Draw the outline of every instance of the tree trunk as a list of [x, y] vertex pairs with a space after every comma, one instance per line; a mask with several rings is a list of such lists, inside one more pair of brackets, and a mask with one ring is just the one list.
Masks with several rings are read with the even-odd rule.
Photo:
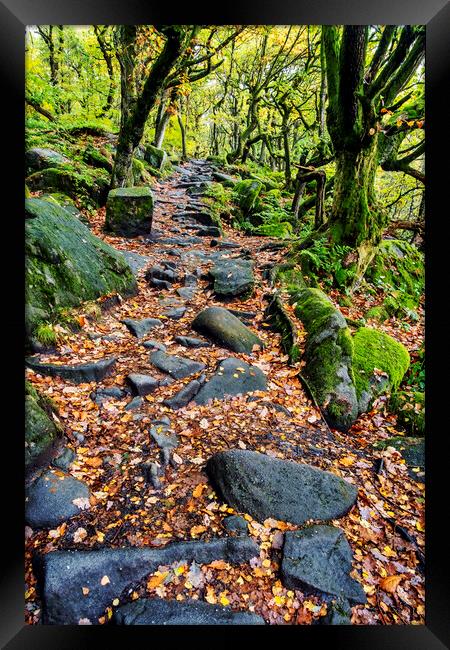
[[177, 118], [181, 134], [182, 148], [182, 160], [186, 160], [187, 158], [186, 141], [186, 133], [185, 126], [184, 126], [181, 114], [181, 106], [180, 109], [177, 114]]

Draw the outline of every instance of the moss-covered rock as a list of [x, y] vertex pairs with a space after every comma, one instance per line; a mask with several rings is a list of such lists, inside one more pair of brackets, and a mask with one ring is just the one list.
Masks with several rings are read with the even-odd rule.
[[[377, 251], [365, 274], [366, 279], [378, 286], [391, 292], [393, 288], [406, 295], [412, 299], [412, 303], [404, 306], [412, 309], [418, 302], [424, 290], [424, 255], [405, 240], [382, 240]], [[397, 300], [401, 299], [399, 294]]]
[[397, 423], [401, 426], [410, 434], [416, 436], [421, 436], [425, 435], [425, 396], [423, 392], [415, 392], [397, 391], [392, 394], [389, 404], [390, 410], [397, 415]]
[[53, 167], [58, 167], [59, 165], [66, 164], [70, 162], [67, 158], [58, 152], [47, 148], [34, 147], [27, 150], [25, 154], [25, 163], [26, 173], [28, 174], [48, 168]]
[[161, 170], [167, 165], [168, 161], [167, 155], [165, 151], [161, 149], [159, 149], [152, 145], [147, 145], [145, 152], [145, 161], [149, 163], [152, 167], [156, 169]]
[[257, 200], [263, 186], [261, 180], [250, 179], [239, 181], [234, 188], [235, 195], [236, 194], [239, 206], [245, 216], [256, 209], [259, 205]]
[[29, 188], [32, 191], [44, 190], [48, 192], [62, 192], [74, 199], [79, 199], [87, 205], [92, 204], [96, 206], [101, 206], [105, 204], [109, 188], [109, 182], [105, 177], [97, 176], [91, 171], [83, 170], [83, 173], [77, 171], [69, 165], [61, 166], [57, 168], [53, 167], [34, 173], [27, 177], [26, 181]]
[[63, 433], [62, 429], [56, 422], [52, 416], [53, 407], [49, 400], [39, 394], [33, 386], [28, 382], [26, 382], [25, 391], [25, 466], [27, 471], [43, 464], [49, 460], [52, 450], [56, 448], [61, 441]]
[[53, 192], [55, 193], [45, 194], [41, 195], [41, 199], [54, 203], [65, 209], [70, 214], [78, 219], [85, 225], [89, 227], [90, 225], [89, 219], [77, 208], [73, 199], [63, 193]]
[[107, 157], [102, 154], [92, 145], [88, 144], [83, 154], [83, 160], [88, 164], [94, 167], [100, 168], [104, 169], [110, 173], [112, 172], [112, 163]]
[[25, 200], [26, 214], [26, 245], [26, 322], [28, 335], [32, 335], [33, 331], [40, 322], [52, 320], [61, 308], [75, 306], [86, 300], [90, 300], [111, 292], [116, 291], [124, 295], [133, 293], [136, 289], [136, 282], [131, 270], [123, 255], [95, 236], [76, 218], [66, 210], [55, 204], [38, 198], [33, 198]]
[[305, 355], [306, 364], [304, 374], [317, 402], [323, 410], [325, 417], [330, 425], [341, 430], [347, 430], [355, 420], [358, 414], [358, 405], [353, 378], [352, 361], [353, 351], [352, 338], [344, 317], [323, 292], [313, 287], [293, 292], [292, 299], [296, 302], [295, 313], [301, 320], [307, 332]]
[[353, 337], [353, 371], [360, 412], [365, 412], [374, 397], [390, 389], [396, 389], [400, 383], [409, 366], [410, 360], [408, 351], [402, 344], [383, 332], [371, 328], [361, 327]]
[[119, 234], [125, 237], [133, 237], [151, 232], [154, 202], [151, 190], [147, 187], [126, 187], [113, 189], [109, 192], [106, 207], [105, 230]]

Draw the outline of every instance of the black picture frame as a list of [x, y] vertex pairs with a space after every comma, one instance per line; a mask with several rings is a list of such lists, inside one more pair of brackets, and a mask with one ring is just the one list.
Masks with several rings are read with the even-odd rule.
[[[2, 540], [7, 546], [3, 553], [0, 592], [0, 644], [9, 650], [44, 647], [61, 650], [104, 646], [110, 638], [120, 643], [139, 637], [149, 643], [164, 643], [176, 633], [183, 644], [226, 640], [231, 633], [244, 643], [276, 642], [280, 636], [283, 642], [332, 644], [333, 649], [348, 648], [411, 650], [436, 650], [450, 647], [449, 550], [448, 536], [445, 530], [448, 496], [448, 428], [446, 412], [447, 380], [438, 378], [439, 366], [449, 367], [444, 352], [448, 349], [447, 338], [450, 331], [446, 295], [439, 286], [440, 279], [448, 279], [448, 241], [443, 230], [448, 219], [448, 174], [444, 159], [449, 115], [443, 92], [449, 88], [450, 48], [450, 4], [444, 0], [297, 0], [262, 0], [218, 7], [215, 12], [187, 3], [179, 10], [173, 3], [154, 3], [136, 0], [1, 0], [0, 5], [0, 36], [3, 107], [8, 110], [1, 129], [5, 168], [2, 175], [3, 259], [6, 250], [11, 253], [10, 262], [3, 265], [3, 319], [6, 330], [2, 339], [4, 356], [8, 352], [10, 360], [3, 364], [9, 387], [4, 393], [3, 414], [11, 413], [11, 423], [3, 427], [3, 445]], [[426, 162], [428, 175], [426, 241], [427, 319], [426, 323], [427, 365], [426, 524], [426, 626], [363, 626], [335, 627], [287, 626], [260, 628], [182, 629], [164, 628], [162, 639], [158, 639], [161, 629], [128, 628], [127, 632], [105, 627], [25, 626], [23, 614], [24, 595], [23, 484], [23, 430], [24, 415], [23, 400], [24, 265], [23, 188], [24, 115], [24, 56], [25, 26], [37, 24], [145, 24], [154, 22], [216, 24], [426, 24], [426, 89], [427, 121]]]

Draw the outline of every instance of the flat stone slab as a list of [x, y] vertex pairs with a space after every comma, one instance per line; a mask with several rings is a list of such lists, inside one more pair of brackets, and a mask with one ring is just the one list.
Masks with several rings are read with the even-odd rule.
[[[89, 488], [81, 481], [60, 471], [48, 470], [31, 484], [26, 497], [26, 521], [33, 528], [47, 528], [57, 526], [68, 519], [81, 512], [83, 504], [89, 506]], [[82, 500], [79, 505], [72, 502], [78, 499]]]
[[150, 263], [151, 259], [149, 256], [142, 255], [136, 252], [116, 249], [123, 255], [126, 261], [130, 267], [134, 275], [137, 276], [140, 270], [146, 267]]
[[193, 329], [232, 351], [238, 352], [251, 353], [255, 345], [262, 348], [263, 344], [259, 337], [255, 334], [235, 316], [226, 309], [221, 307], [208, 307], [197, 315], [192, 324]]
[[174, 395], [170, 398], [164, 400], [163, 404], [174, 410], [177, 410], [184, 407], [191, 401], [192, 401], [199, 391], [203, 383], [197, 380], [193, 380]]
[[141, 338], [147, 334], [151, 330], [164, 324], [159, 319], [151, 318], [147, 318], [139, 320], [129, 319], [122, 319], [122, 323], [124, 323], [132, 334], [134, 334], [137, 338]]
[[181, 319], [184, 315], [187, 309], [186, 307], [178, 307], [164, 311], [164, 315], [173, 320], [177, 320]]
[[150, 428], [150, 436], [160, 449], [173, 449], [177, 447], [179, 443], [179, 439], [175, 432], [170, 429], [170, 420], [153, 421]]
[[161, 351], [155, 351], [150, 354], [150, 362], [158, 369], [176, 379], [180, 379], [199, 372], [205, 368], [205, 364], [191, 360], [191, 359], [168, 354]]
[[366, 598], [363, 588], [355, 579], [351, 578], [349, 574], [352, 569], [352, 553], [351, 548], [342, 530], [336, 527], [324, 525], [313, 525], [299, 531], [289, 531], [285, 533], [281, 571], [282, 582], [288, 589], [316, 590], [345, 598], [358, 603], [366, 603]]
[[[99, 617], [103, 615], [105, 609], [127, 587], [131, 588], [160, 566], [182, 561], [188, 563], [206, 564], [220, 559], [233, 564], [248, 562], [251, 558], [259, 556], [260, 551], [258, 545], [248, 537], [237, 538], [225, 537], [206, 542], [194, 541], [173, 543], [161, 548], [135, 548], [103, 549], [92, 551], [55, 551], [34, 557], [34, 568], [41, 591], [43, 611], [43, 623], [57, 625], [77, 625], [83, 620], [97, 626]], [[83, 596], [83, 587], [89, 588], [88, 596]], [[101, 583], [104, 576], [109, 578], [105, 585]]]
[[127, 381], [130, 385], [135, 395], [144, 396], [153, 392], [157, 389], [159, 385], [159, 381], [152, 377], [151, 376], [137, 373], [132, 373], [127, 376]]
[[112, 622], [116, 625], [265, 625], [263, 617], [250, 612], [234, 612], [230, 607], [226, 607], [196, 600], [177, 601], [153, 598], [151, 599], [140, 599], [118, 608], [115, 612]]
[[191, 348], [210, 347], [210, 342], [196, 338], [192, 337], [180, 336], [176, 336], [175, 341], [185, 347]]
[[306, 464], [302, 464], [270, 457], [264, 454], [247, 450], [233, 449], [214, 454], [207, 462], [206, 471], [215, 489], [225, 502], [239, 511], [248, 513], [260, 522], [268, 518], [272, 518], [300, 525], [309, 519], [330, 520], [339, 518], [346, 514], [356, 501], [358, 491], [356, 486], [331, 473]]
[[217, 261], [215, 265], [210, 270], [210, 274], [214, 280], [214, 290], [217, 295], [224, 296], [236, 296], [249, 293], [254, 288], [253, 261], [239, 258], [238, 259]]
[[267, 381], [263, 372], [258, 368], [248, 364], [237, 358], [229, 357], [221, 362], [218, 366], [215, 374], [207, 381], [194, 398], [195, 403], [200, 404], [206, 404], [209, 400], [218, 399], [223, 399], [227, 396], [231, 396], [251, 392], [258, 390], [262, 391], [267, 389]]
[[67, 365], [65, 364], [57, 365], [59, 364], [42, 363], [29, 358], [25, 361], [27, 366], [42, 375], [55, 377], [58, 376], [72, 383], [78, 384], [81, 383], [100, 382], [110, 373], [116, 361], [116, 357], [109, 357], [98, 361], [80, 364]]
[[142, 343], [142, 344], [145, 348], [157, 350], [166, 351], [166, 346], [163, 344], [157, 341], [153, 340], [148, 340]]

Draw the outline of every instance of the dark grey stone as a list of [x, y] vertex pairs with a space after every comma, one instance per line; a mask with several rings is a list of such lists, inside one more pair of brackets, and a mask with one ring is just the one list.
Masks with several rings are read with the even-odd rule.
[[145, 277], [149, 282], [153, 279], [161, 280], [172, 284], [181, 280], [179, 273], [173, 268], [164, 268], [161, 266], [156, 265], [147, 270]]
[[222, 523], [226, 530], [230, 533], [234, 533], [237, 535], [248, 535], [248, 525], [247, 521], [243, 517], [236, 515], [232, 515], [225, 518]]
[[[126, 588], [131, 588], [160, 566], [182, 561], [190, 564], [194, 561], [198, 564], [207, 564], [220, 558], [229, 563], [244, 563], [259, 555], [259, 546], [248, 537], [232, 538], [226, 537], [205, 542], [195, 541], [172, 543], [160, 549], [150, 548], [134, 548], [102, 549], [94, 551], [55, 551], [34, 557], [34, 569], [41, 587], [43, 610], [43, 623], [57, 625], [77, 625], [81, 619], [87, 619], [94, 625], [98, 624], [98, 618], [103, 614], [105, 609]], [[82, 587], [89, 588], [88, 598], [82, 596]], [[106, 574], [110, 582], [102, 586], [101, 580]]]
[[170, 282], [151, 277], [147, 279], [150, 285], [156, 288], [168, 290], [170, 290], [172, 286]]
[[175, 341], [179, 343], [185, 347], [191, 348], [210, 347], [210, 342], [192, 337], [176, 336]]
[[92, 392], [90, 396], [92, 400], [99, 404], [108, 399], [121, 399], [126, 396], [127, 392], [123, 389], [116, 387], [109, 387], [105, 388], [100, 388]]
[[249, 293], [253, 288], [254, 284], [253, 267], [253, 262], [249, 260], [245, 260], [240, 258], [224, 260], [218, 261], [210, 270], [210, 274], [214, 280], [214, 289], [215, 293], [221, 296], [236, 296]]
[[264, 619], [254, 613], [242, 611], [236, 612], [230, 608], [196, 600], [186, 600], [181, 602], [176, 600], [167, 600], [156, 598], [150, 599], [140, 599], [118, 608], [115, 612], [112, 622], [116, 625], [265, 625]]
[[267, 383], [265, 375], [259, 368], [250, 365], [239, 359], [230, 357], [220, 362], [213, 377], [207, 381], [194, 398], [195, 403], [200, 404], [206, 404], [209, 400], [218, 399], [222, 399], [227, 396], [242, 394], [258, 390], [262, 391], [267, 389]]
[[150, 362], [160, 370], [168, 374], [175, 379], [181, 379], [195, 373], [199, 372], [204, 369], [205, 364], [191, 360], [191, 359], [170, 355], [161, 351], [155, 351], [150, 354]]
[[136, 373], [132, 373], [127, 376], [127, 380], [131, 387], [135, 395], [144, 396], [153, 392], [158, 388], [159, 384], [158, 380], [150, 376], [142, 374]]
[[163, 404], [175, 410], [182, 408], [188, 404], [197, 394], [201, 387], [201, 383], [197, 380], [193, 380], [174, 395], [170, 398], [164, 400]]
[[263, 347], [262, 341], [235, 316], [226, 309], [221, 307], [208, 307], [197, 315], [192, 324], [193, 329], [213, 340], [223, 346], [236, 352], [240, 352], [251, 353], [254, 345]]
[[175, 432], [170, 429], [170, 420], [168, 423], [163, 421], [153, 421], [150, 428], [150, 436], [158, 446], [161, 449], [173, 449], [177, 447], [179, 443], [179, 439]]
[[28, 174], [35, 171], [40, 171], [47, 168], [56, 167], [62, 164], [71, 162], [65, 157], [59, 153], [53, 150], [44, 148], [33, 148], [26, 151], [25, 156], [26, 173]]
[[166, 346], [163, 344], [157, 341], [153, 340], [148, 340], [142, 343], [145, 348], [158, 350], [162, 351], [166, 351]]
[[236, 243], [229, 240], [221, 239], [212, 239], [210, 243], [211, 248], [212, 247], [217, 247], [221, 249], [237, 249], [241, 247], [241, 245]]
[[306, 464], [302, 464], [270, 457], [261, 453], [245, 450], [235, 449], [217, 453], [208, 460], [206, 470], [218, 494], [230, 505], [239, 511], [248, 513], [260, 522], [270, 517], [300, 525], [309, 519], [329, 520], [341, 517], [348, 512], [356, 500], [358, 491], [356, 487], [336, 475]]
[[140, 270], [144, 268], [148, 265], [151, 260], [149, 256], [142, 255], [132, 251], [120, 250], [117, 249], [124, 257], [126, 261], [130, 267], [134, 275], [137, 276]]
[[208, 227], [204, 227], [196, 231], [196, 235], [200, 237], [220, 237], [221, 235], [221, 231], [218, 227], [214, 226], [210, 226]]
[[184, 307], [180, 307], [172, 309], [171, 309], [164, 312], [164, 315], [174, 320], [178, 320], [182, 318], [186, 312], [186, 308]]
[[159, 319], [151, 318], [146, 318], [141, 320], [127, 319], [122, 320], [132, 334], [134, 334], [137, 338], [141, 338], [147, 334], [150, 330], [163, 324]]
[[59, 365], [47, 363], [41, 363], [30, 358], [26, 360], [26, 365], [41, 375], [50, 376], [58, 376], [70, 382], [77, 384], [81, 383], [98, 382], [102, 381], [107, 374], [111, 371], [116, 361], [116, 357], [110, 357], [94, 362], [81, 364], [65, 365], [66, 364]]
[[138, 396], [136, 396], [125, 406], [125, 410], [127, 411], [131, 411], [136, 410], [141, 407], [144, 403], [144, 401], [142, 397]]
[[236, 310], [230, 308], [227, 310], [241, 320], [244, 321], [254, 322], [255, 317], [257, 316], [257, 312], [252, 312]]
[[46, 528], [58, 525], [75, 515], [80, 513], [82, 509], [73, 503], [73, 499], [84, 498], [89, 498], [89, 490], [86, 484], [79, 480], [74, 478], [67, 474], [61, 477], [53, 470], [49, 470], [33, 482], [28, 490], [26, 498], [26, 521], [33, 528]]
[[182, 299], [187, 300], [191, 300], [195, 294], [197, 292], [196, 291], [195, 287], [183, 287], [177, 289], [177, 293]]
[[283, 558], [281, 568], [281, 574], [283, 585], [290, 589], [302, 589], [317, 590], [342, 597], [358, 603], [366, 603], [366, 597], [361, 585], [354, 579], [349, 574], [352, 569], [352, 553], [351, 548], [342, 530], [333, 526], [319, 525], [313, 525], [299, 531], [286, 531], [283, 549]]
[[328, 607], [327, 614], [318, 621], [318, 624], [323, 625], [351, 625], [351, 617], [352, 613], [350, 605], [347, 599], [343, 598], [338, 598], [331, 603]]
[[71, 464], [76, 458], [76, 454], [73, 450], [68, 447], [65, 447], [61, 454], [56, 457], [52, 462], [53, 465], [64, 471], [67, 471]]

